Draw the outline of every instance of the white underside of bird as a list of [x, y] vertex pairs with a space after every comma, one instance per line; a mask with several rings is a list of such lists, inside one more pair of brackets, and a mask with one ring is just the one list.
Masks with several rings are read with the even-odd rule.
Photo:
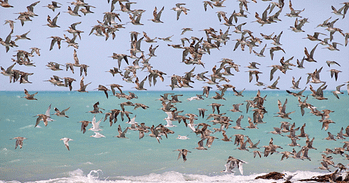
[[177, 135], [179, 136], [175, 139], [185, 140], [190, 139], [189, 137], [185, 136]]
[[104, 138], [106, 137], [102, 134], [98, 132], [94, 132], [95, 134], [90, 136], [90, 137], [99, 138]]

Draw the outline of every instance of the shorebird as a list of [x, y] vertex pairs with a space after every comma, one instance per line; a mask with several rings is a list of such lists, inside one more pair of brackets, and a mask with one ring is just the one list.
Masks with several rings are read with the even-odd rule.
[[280, 100], [278, 100], [278, 104], [279, 112], [276, 113], [279, 115], [274, 117], [279, 117], [288, 119], [292, 119], [288, 116], [291, 114], [295, 112], [295, 111], [290, 112], [286, 113], [285, 110], [286, 110], [287, 98], [286, 98], [284, 103], [283, 106]]
[[47, 7], [53, 11], [54, 13], [55, 9], [60, 8], [61, 8], [61, 6], [58, 6], [62, 4], [55, 1], [52, 1], [52, 3], [47, 5], [48, 6], [44, 6], [42, 7]]
[[258, 82], [259, 78], [258, 74], [262, 74], [263, 73], [257, 70], [250, 70], [248, 71], [249, 73], [249, 81], [250, 83], [253, 79], [253, 75], [255, 75], [256, 82]]
[[313, 89], [312, 85], [308, 85], [310, 86], [310, 91], [312, 91], [311, 97], [312, 96], [317, 99], [320, 100], [326, 100], [329, 98], [325, 98], [323, 95], [323, 89], [324, 91], [327, 87], [326, 83], [324, 83], [320, 86], [318, 86], [320, 87], [316, 90]]
[[341, 45], [344, 46], [340, 43], [336, 42], [332, 42], [332, 44], [328, 44], [328, 46], [323, 49], [325, 49], [326, 48], [331, 51], [340, 51], [337, 47], [337, 45]]
[[60, 28], [61, 27], [56, 24], [57, 22], [58, 16], [60, 15], [60, 11], [51, 21], [51, 18], [48, 14], [47, 21], [49, 23], [45, 24], [51, 28], [55, 28], [56, 27]]
[[171, 38], [175, 35], [172, 35], [167, 37], [161, 38], [160, 37], [157, 39], [165, 41], [172, 42]]
[[93, 105], [93, 110], [92, 111], [88, 111], [88, 113], [96, 114], [97, 113], [102, 113], [104, 112], [100, 111], [100, 109], [105, 110], [103, 109], [98, 107], [99, 103], [99, 101], [97, 102]]
[[46, 114], [39, 114], [35, 115], [38, 116], [36, 120], [36, 123], [34, 127], [37, 127], [41, 120], [44, 122], [45, 126], [47, 126], [49, 121], [53, 121], [50, 116], [51, 104], [50, 104], [48, 108], [45, 113]]
[[104, 138], [106, 137], [102, 134], [98, 132], [94, 132], [95, 134], [90, 136], [90, 137], [99, 138]]
[[280, 89], [275, 85], [277, 85], [280, 78], [280, 76], [278, 76], [278, 78], [274, 81], [272, 85], [268, 85], [266, 88], [262, 88], [265, 89], [267, 88], [272, 89]]
[[89, 121], [83, 120], [85, 121], [79, 121], [81, 124], [81, 130], [84, 134], [86, 131], [86, 127], [87, 127], [89, 123], [92, 123]]
[[304, 97], [304, 95], [302, 94], [306, 89], [307, 87], [304, 88], [304, 89], [298, 92], [292, 92], [288, 90], [286, 90], [287, 93], [296, 97]]
[[21, 149], [23, 145], [23, 140], [28, 139], [24, 137], [15, 137], [9, 140], [16, 139], [15, 149], [17, 149], [18, 145], [20, 148]]
[[187, 156], [188, 151], [190, 153], [192, 152], [190, 151], [189, 151], [186, 149], [178, 149], [174, 151], [179, 151], [178, 157], [177, 160], [181, 158], [181, 156], [184, 162], [188, 159], [186, 158]]
[[49, 48], [50, 52], [52, 50], [55, 43], [57, 43], [58, 49], [62, 48], [61, 47], [61, 41], [64, 40], [64, 39], [58, 36], [52, 36], [48, 38], [52, 38], [52, 40], [50, 46], [50, 50]]
[[235, 129], [238, 130], [245, 130], [245, 129], [241, 127], [241, 121], [244, 117], [245, 116], [241, 115], [240, 116], [236, 121], [236, 126], [230, 127]]
[[191, 139], [187, 136], [185, 136], [177, 135], [179, 136], [175, 139], [186, 140]]
[[243, 103], [237, 103], [239, 104], [234, 104], [232, 105], [233, 107], [234, 108], [229, 111], [233, 112], [243, 112], [239, 109], [240, 105], [243, 105]]
[[103, 91], [105, 94], [107, 99], [108, 97], [108, 93], [109, 89], [106, 87], [102, 85], [98, 85], [97, 91], [98, 90], [99, 91]]
[[137, 13], [134, 11], [134, 12], [129, 14], [129, 19], [131, 20], [130, 24], [131, 23], [134, 25], [145, 25], [141, 23], [140, 22], [140, 21], [143, 11], [141, 11]]
[[324, 127], [326, 132], [327, 131], [329, 127], [329, 124], [334, 123], [336, 123], [334, 121], [327, 119], [323, 119], [325, 120], [320, 120], [318, 121], [322, 122], [322, 126], [321, 131]]
[[0, 37], [0, 42], [4, 47], [5, 45], [6, 51], [6, 53], [9, 51], [10, 47], [13, 47], [11, 43], [11, 36], [13, 32], [13, 28], [7, 37], [6, 37], [5, 41], [1, 38]]
[[187, 15], [187, 11], [188, 11], [190, 10], [186, 8], [181, 5], [186, 5], [186, 3], [176, 3], [176, 7], [174, 7], [171, 9], [177, 12], [177, 21], [179, 18], [182, 11], [185, 15]]
[[81, 92], [89, 92], [87, 91], [86, 91], [86, 87], [93, 82], [87, 83], [89, 84], [84, 84], [84, 76], [82, 76], [80, 83], [80, 89], [76, 91]]
[[244, 161], [233, 157], [231, 156], [229, 156], [227, 161], [225, 165], [226, 169], [224, 170], [223, 171], [223, 172], [230, 173], [235, 173], [232, 170], [236, 167], [238, 168], [242, 176], [243, 174], [243, 169], [242, 165], [245, 164], [246, 164], [248, 163]]
[[160, 19], [162, 12], [164, 9], [164, 5], [159, 12], [157, 12], [157, 8], [156, 5], [153, 12], [153, 16], [154, 18], [150, 20], [156, 23], [163, 23]]
[[100, 124], [103, 118], [101, 118], [97, 123], [96, 120], [95, 116], [94, 116], [91, 122], [92, 126], [89, 130], [96, 132], [96, 131], [100, 131], [103, 129], [100, 129]]
[[206, 145], [209, 149], [211, 147], [214, 140], [219, 138], [212, 136], [206, 136], [207, 142], [206, 140]]
[[70, 141], [72, 141], [74, 140], [66, 137], [59, 139], [62, 140], [65, 146], [68, 150], [69, 152], [70, 150], [68, 142]]
[[319, 170], [329, 170], [327, 171], [331, 172], [328, 166], [328, 163], [326, 161], [322, 161], [321, 164], [322, 166], [317, 168], [321, 169]]
[[202, 139], [198, 142], [198, 147], [195, 147], [195, 149], [200, 150], [206, 150], [208, 149], [203, 146], [203, 142], [205, 139], [204, 138]]
[[96, 8], [96, 7], [89, 5], [84, 5], [84, 8], [80, 9], [80, 10], [84, 15], [85, 16], [87, 15], [85, 14], [93, 13], [95, 13], [90, 10], [91, 6], [92, 8]]
[[13, 6], [8, 3], [8, 0], [1, 0], [0, 3], [1, 3], [0, 6], [4, 7], [5, 8], [13, 8]]
[[222, 106], [225, 106], [223, 104], [213, 103], [208, 105], [211, 106], [212, 106], [212, 110], [213, 112], [212, 113], [216, 112], [215, 111], [215, 109], [217, 109], [217, 113], [220, 114], [220, 109], [218, 109]]
[[338, 75], [341, 71], [342, 73], [342, 71], [334, 69], [332, 69], [331, 68], [330, 73], [332, 79], [334, 75], [335, 79], [336, 82], [338, 78]]
[[65, 113], [66, 111], [70, 109], [70, 107], [67, 108], [61, 111], [58, 110], [60, 109], [58, 109], [55, 107], [54, 106], [55, 113], [52, 115], [56, 115], [60, 117], [64, 117], [69, 118]]
[[24, 88], [24, 92], [26, 96], [23, 98], [26, 98], [28, 100], [38, 100], [34, 97], [37, 93], [39, 92], [37, 92], [33, 94], [29, 94], [29, 92], [25, 89]]
[[271, 47], [270, 50], [270, 56], [272, 61], [273, 59], [275, 50], [276, 51], [280, 51], [280, 50], [284, 52], [285, 53], [287, 52], [283, 51], [285, 50], [278, 46], [274, 47]]
[[114, 137], [121, 138], [126, 138], [125, 134], [126, 134], [128, 129], [130, 128], [128, 127], [127, 126], [123, 132], [122, 129], [120, 125], [118, 125], [118, 133], [120, 134]]
[[339, 98], [338, 94], [344, 94], [344, 93], [340, 91], [340, 88], [346, 84], [342, 84], [337, 86], [335, 91], [332, 91], [332, 92], [337, 99], [339, 99]]
[[291, 17], [300, 17], [301, 19], [301, 16], [299, 14], [305, 10], [305, 8], [302, 10], [294, 10], [294, 8], [292, 6], [291, 0], [289, 0], [289, 7], [291, 12], [290, 13], [286, 13], [286, 16]]
[[30, 31], [27, 32], [23, 34], [14, 36], [17, 38], [13, 41], [23, 40], [27, 39], [25, 40], [31, 40], [31, 39], [27, 37], [27, 35]]
[[139, 84], [139, 80], [137, 76], [135, 81], [136, 87], [134, 87], [138, 90], [148, 90], [142, 86], [144, 86], [144, 83], [148, 77], [147, 75]]
[[80, 17], [82, 16], [78, 14], [79, 8], [79, 6], [75, 6], [73, 10], [70, 6], [68, 6], [68, 10], [67, 13], [68, 13], [72, 16], [76, 16]]

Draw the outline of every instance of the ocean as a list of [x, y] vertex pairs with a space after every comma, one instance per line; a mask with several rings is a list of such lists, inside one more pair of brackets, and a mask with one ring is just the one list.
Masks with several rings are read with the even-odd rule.
[[[318, 150], [310, 149], [308, 154], [312, 161], [290, 158], [281, 161], [282, 154], [275, 153], [266, 157], [253, 157], [254, 148], [248, 151], [238, 150], [234, 142], [222, 141], [222, 133], [218, 132], [210, 135], [218, 137], [208, 150], [199, 150], [195, 149], [200, 138], [181, 122], [173, 121], [174, 127], [168, 127], [175, 132], [162, 137], [159, 143], [147, 134], [142, 139], [138, 138], [138, 131], [128, 130], [125, 139], [115, 137], [118, 133], [118, 124], [124, 129], [129, 126], [127, 117], [122, 121], [119, 115], [117, 122], [110, 127], [108, 119], [104, 122], [105, 113], [113, 109], [121, 109], [119, 104], [128, 100], [113, 96], [109, 93], [108, 100], [103, 92], [93, 91], [86, 93], [59, 91], [41, 91], [34, 97], [39, 100], [25, 100], [23, 91], [0, 91], [0, 182], [150, 182], [270, 182], [270, 180], [254, 180], [256, 176], [265, 174], [273, 171], [285, 173], [289, 175], [296, 174], [291, 181], [295, 181], [329, 173], [329, 171], [319, 169], [323, 151], [327, 148], [333, 149], [337, 147], [342, 147], [347, 139], [326, 140], [329, 131], [336, 136], [342, 128], [346, 128], [349, 124], [349, 96], [345, 93], [338, 99], [329, 91], [324, 91], [324, 95], [328, 100], [317, 100], [310, 95], [310, 91], [304, 91], [304, 95], [309, 97], [307, 101], [319, 110], [328, 109], [333, 111], [328, 118], [336, 122], [329, 125], [328, 130], [322, 129], [321, 117], [311, 114], [309, 109], [305, 109], [305, 113], [302, 117], [297, 98], [288, 94], [284, 91], [277, 91], [261, 90], [261, 97], [267, 95], [264, 106], [267, 111], [263, 119], [266, 123], [257, 125], [258, 129], [249, 129], [247, 120], [254, 113], [251, 109], [246, 113], [246, 100], [253, 100], [258, 91], [243, 91], [243, 97], [235, 96], [233, 92], [229, 90], [224, 95], [225, 100], [216, 100], [212, 98], [215, 91], [211, 91], [209, 97], [202, 100], [186, 100], [191, 97], [203, 91], [132, 91], [139, 97], [129, 101], [148, 105], [147, 109], [138, 108], [134, 110], [132, 106], [125, 106], [125, 110], [131, 112], [130, 117], [136, 116], [136, 122], [149, 126], [161, 124], [165, 125], [167, 115], [161, 108], [160, 94], [169, 93], [179, 94], [178, 99], [182, 102], [174, 104], [178, 111], [183, 110], [182, 115], [189, 113], [199, 115], [198, 108], [207, 108], [204, 118], [198, 116], [194, 123], [207, 123], [211, 125], [208, 129], [219, 128], [219, 124], [215, 125], [206, 117], [212, 113], [211, 103], [224, 104], [219, 110], [232, 120], [230, 127], [235, 126], [235, 122], [240, 115], [244, 116], [240, 124], [246, 130], [227, 129], [226, 133], [228, 137], [238, 134], [247, 135], [255, 143], [260, 139], [259, 151], [264, 152], [263, 146], [267, 146], [272, 137], [275, 145], [279, 145], [284, 149], [278, 149], [279, 152], [296, 150], [298, 152], [302, 147], [290, 147], [291, 140], [287, 137], [288, 133], [277, 135], [268, 132], [274, 131], [274, 127], [280, 127], [282, 121], [287, 121], [299, 128], [306, 122], [305, 131], [311, 138], [315, 137], [313, 145]], [[97, 121], [102, 119], [100, 132], [106, 138], [97, 138], [89, 137], [95, 133], [89, 130], [83, 135], [79, 121], [86, 120], [90, 122], [95, 115]], [[243, 167], [243, 176], [236, 167], [234, 173], [224, 173], [225, 165], [229, 155], [247, 162]], [[54, 121], [48, 122], [47, 126], [42, 122], [35, 128], [36, 114], [43, 114], [51, 104], [51, 117]], [[278, 98], [283, 104], [287, 98], [286, 112], [296, 111], [289, 115], [292, 119], [283, 119], [279, 117], [274, 117], [278, 111]], [[347, 166], [349, 162], [345, 157], [338, 154], [330, 154], [335, 164], [341, 163]], [[15, 149], [15, 140], [9, 140], [18, 136], [28, 138], [23, 141], [23, 147]], [[66, 114], [69, 118], [53, 115], [55, 107], [61, 110], [70, 107]], [[97, 101], [102, 109], [103, 113], [96, 114], [88, 113]], [[188, 149], [187, 161], [178, 158], [178, 149]], [[64, 137], [71, 138], [69, 152], [60, 139]], [[239, 107], [242, 112], [231, 112], [232, 104], [245, 103]], [[305, 137], [296, 142], [301, 146], [305, 146]], [[177, 140], [178, 135], [188, 136], [188, 140]], [[334, 167], [330, 166], [330, 170], [335, 171]], [[93, 126], [89, 124], [88, 129]], [[296, 136], [301, 132], [297, 131]], [[284, 182], [279, 180], [275, 182]]]

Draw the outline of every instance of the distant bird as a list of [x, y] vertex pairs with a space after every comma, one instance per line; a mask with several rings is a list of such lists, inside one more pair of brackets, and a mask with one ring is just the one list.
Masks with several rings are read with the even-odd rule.
[[267, 88], [272, 89], [280, 89], [275, 85], [277, 85], [280, 78], [280, 76], [278, 76], [278, 78], [274, 81], [272, 85], [270, 85], [265, 88], [262, 89], [265, 89]]
[[62, 4], [55, 1], [52, 1], [52, 3], [47, 5], [48, 6], [44, 6], [44, 7], [48, 7], [50, 9], [54, 12], [56, 10], [54, 9], [61, 8], [61, 6], [58, 6]]
[[219, 115], [220, 113], [220, 109], [219, 109], [222, 105], [223, 107], [223, 104], [213, 103], [208, 105], [211, 106], [212, 106], [212, 110], [213, 112], [212, 113], [216, 112], [215, 111], [216, 108]]
[[337, 99], [339, 99], [339, 98], [338, 94], [344, 94], [344, 93], [340, 91], [340, 88], [346, 84], [342, 84], [337, 86], [335, 91], [332, 91], [332, 92]]
[[72, 16], [76, 16], [80, 17], [82, 16], [78, 14], [79, 8], [79, 6], [75, 6], [73, 10], [70, 6], [68, 6], [68, 10], [67, 13], [68, 13]]
[[326, 65], [327, 63], [328, 67], [331, 67], [331, 65], [338, 65], [340, 67], [341, 66], [338, 62], [334, 61], [326, 61]]
[[90, 113], [96, 114], [97, 113], [102, 113], [104, 112], [100, 111], [100, 109], [105, 110], [103, 109], [98, 107], [100, 103], [98, 102], [100, 101], [96, 102], [93, 106], [93, 110], [91, 111], [87, 111]]
[[182, 30], [181, 34], [182, 36], [185, 32], [189, 31], [193, 31], [193, 29], [191, 28], [182, 28]]
[[178, 149], [174, 151], [179, 151], [178, 157], [177, 160], [181, 158], [181, 156], [184, 162], [188, 159], [186, 158], [187, 156], [188, 151], [190, 153], [192, 152], [190, 151], [189, 151], [186, 149]]
[[94, 132], [95, 134], [90, 136], [90, 137], [99, 138], [104, 138], [106, 137], [102, 134], [98, 132]]
[[86, 91], [86, 87], [93, 82], [87, 83], [89, 84], [84, 84], [84, 76], [82, 76], [80, 83], [80, 89], [76, 91], [81, 92], [89, 92], [87, 91]]
[[249, 73], [249, 81], [250, 83], [253, 79], [253, 75], [255, 75], [255, 79], [257, 83], [259, 79], [259, 78], [258, 74], [262, 74], [263, 73], [257, 70], [250, 70], [248, 71]]
[[288, 90], [285, 91], [291, 95], [295, 96], [296, 97], [304, 97], [303, 93], [306, 89], [307, 87], [304, 88], [304, 89], [298, 92], [292, 92]]
[[29, 94], [29, 92], [25, 89], [24, 88], [24, 92], [26, 96], [23, 98], [26, 98], [28, 100], [38, 100], [34, 97], [37, 93], [39, 92], [37, 92], [33, 94]]
[[79, 121], [81, 124], [81, 130], [83, 133], [83, 135], [86, 131], [86, 127], [88, 126], [88, 124], [92, 123], [89, 121], [83, 120], [85, 121]]
[[200, 150], [206, 150], [208, 149], [203, 146], [203, 141], [206, 139], [201, 139], [198, 143], [198, 147], [195, 147], [195, 149]]
[[42, 119], [43, 123], [44, 121], [45, 126], [47, 126], [49, 121], [53, 121], [50, 116], [51, 104], [50, 104], [48, 108], [45, 113], [46, 114], [39, 114], [35, 115], [38, 116], [36, 120], [36, 123], [34, 127], [37, 127]]
[[335, 81], [337, 81], [338, 77], [338, 75], [341, 71], [342, 73], [342, 71], [334, 69], [332, 69], [331, 68], [330, 73], [332, 79], [334, 75]]
[[295, 79], [292, 75], [292, 87], [290, 88], [297, 89], [301, 89], [299, 87], [299, 83], [301, 79], [301, 76], [296, 82]]
[[124, 131], [122, 131], [122, 129], [120, 125], [118, 125], [118, 133], [120, 134], [114, 137], [121, 138], [126, 138], [125, 134], [126, 134], [129, 128], [130, 127], [126, 127]]
[[19, 145], [20, 149], [22, 148], [23, 144], [23, 140], [28, 139], [24, 137], [15, 137], [10, 140], [15, 139], [16, 139], [15, 148], [16, 150]]
[[60, 15], [60, 11], [51, 21], [51, 18], [48, 14], [47, 21], [49, 23], [45, 24], [51, 28], [55, 28], [56, 27], [60, 28], [61, 27], [57, 25], [57, 20], [59, 15]]
[[59, 139], [62, 140], [65, 146], [68, 150], [69, 152], [70, 150], [68, 142], [70, 141], [72, 141], [74, 140], [66, 137]]
[[191, 139], [189, 137], [185, 136], [177, 135], [179, 136], [175, 139], [186, 140]]
[[164, 9], [164, 8], [163, 6], [159, 12], [157, 12], [157, 8], [156, 5], [153, 12], [153, 16], [154, 18], [150, 20], [156, 23], [163, 23], [160, 19], [162, 13]]
[[96, 132], [97, 131], [101, 131], [100, 126], [100, 124], [103, 118], [102, 118], [98, 121], [97, 122], [95, 117], [96, 116], [94, 116], [91, 122], [92, 126], [89, 130]]
[[146, 76], [139, 84], [139, 80], [137, 76], [135, 81], [136, 87], [134, 87], [138, 90], [148, 90], [142, 86], [144, 86], [144, 82], [145, 82], [148, 76]]
[[177, 21], [179, 18], [182, 11], [185, 15], [187, 15], [187, 11], [188, 11], [190, 10], [181, 5], [187, 5], [184, 3], [176, 3], [176, 7], [173, 7], [172, 10], [176, 11], [177, 15]]
[[22, 40], [26, 40], [24, 39], [28, 40], [32, 40], [31, 39], [27, 37], [27, 34], [31, 31], [29, 31], [25, 33], [20, 35], [16, 35], [16, 37], [15, 41]]
[[1, 0], [0, 3], [1, 3], [0, 6], [4, 7], [5, 8], [13, 8], [13, 6], [8, 3], [8, 0]]
[[241, 121], [244, 117], [245, 116], [241, 115], [240, 116], [236, 121], [236, 126], [230, 127], [235, 129], [238, 130], [245, 130], [245, 129], [241, 127]]
[[59, 108], [58, 110], [55, 106], [54, 109], [54, 110], [57, 112], [53, 114], [56, 115], [60, 117], [64, 117], [69, 118], [65, 113], [66, 111], [70, 109], [70, 107], [67, 108], [61, 111], [59, 111]]
[[234, 108], [229, 111], [233, 112], [243, 112], [239, 109], [240, 105], [243, 105], [243, 103], [237, 103], [239, 104], [234, 104], [232, 105], [233, 107]]
[[209, 94], [209, 91], [213, 88], [209, 86], [204, 86], [201, 88], [205, 88], [203, 90], [203, 95], [207, 96], [205, 97], [207, 98]]
[[303, 57], [303, 60], [305, 60], [309, 62], [317, 62], [314, 58], [314, 54], [316, 47], [317, 49], [318, 44], [316, 44], [316, 46], [311, 50], [310, 55], [306, 47], [304, 47], [304, 52], [306, 56], [307, 57]]
[[276, 51], [280, 51], [280, 50], [284, 52], [285, 53], [287, 52], [283, 51], [285, 50], [278, 46], [274, 47], [271, 47], [270, 50], [270, 56], [272, 61], [273, 59], [275, 50]]
[[102, 85], [99, 85], [97, 89], [99, 91], [103, 91], [105, 93], [106, 97], [107, 99], [108, 97], [108, 93], [109, 89], [106, 87]]
[[243, 169], [242, 165], [245, 164], [246, 164], [248, 163], [242, 160], [238, 159], [237, 159], [231, 156], [229, 156], [227, 161], [225, 165], [225, 167], [226, 169], [222, 171], [228, 173], [233, 173], [232, 169], [233, 170], [236, 166], [238, 168], [242, 176], [243, 174]]

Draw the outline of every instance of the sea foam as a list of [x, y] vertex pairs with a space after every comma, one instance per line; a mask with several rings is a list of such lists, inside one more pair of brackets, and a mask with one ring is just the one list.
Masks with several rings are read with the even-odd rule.
[[[258, 183], [264, 183], [275, 182], [280, 183], [285, 181], [284, 179], [274, 180], [254, 179], [258, 176], [265, 175], [266, 173], [248, 175], [246, 176], [242, 175], [226, 174], [210, 176], [206, 175], [194, 174], [185, 174], [173, 171], [166, 172], [159, 174], [152, 173], [147, 175], [137, 176], [125, 176], [107, 177], [103, 177], [103, 171], [99, 169], [95, 170], [91, 170], [86, 176], [81, 169], [77, 169], [68, 173], [69, 176], [60, 178], [55, 178], [46, 180], [42, 180], [34, 181], [32, 182], [39, 183], [64, 183], [86, 182], [97, 183], [107, 183], [130, 182], [159, 182], [164, 183], [170, 182], [174, 183], [195, 182], [201, 182], [205, 183], [212, 182], [234, 182], [251, 183], [249, 182]], [[289, 172], [280, 172], [286, 174], [286, 176], [291, 175], [295, 176], [290, 180], [293, 182], [302, 182], [298, 180], [304, 179], [308, 179], [322, 174], [317, 172], [303, 171]]]

